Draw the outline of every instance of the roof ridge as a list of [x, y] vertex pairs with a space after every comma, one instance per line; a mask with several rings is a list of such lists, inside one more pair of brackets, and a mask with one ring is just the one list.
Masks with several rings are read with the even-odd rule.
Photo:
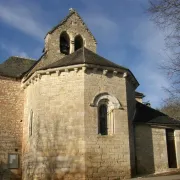
[[18, 56], [10, 56], [9, 58], [13, 57], [18, 58], [30, 60], [32, 60], [36, 61], [36, 59], [26, 57]]

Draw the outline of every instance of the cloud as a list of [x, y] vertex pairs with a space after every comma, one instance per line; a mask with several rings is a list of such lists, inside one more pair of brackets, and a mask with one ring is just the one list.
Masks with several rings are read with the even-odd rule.
[[94, 34], [98, 37], [99, 41], [103, 42], [107, 42], [107, 37], [111, 36], [108, 39], [108, 43], [111, 44], [118, 42], [117, 37], [120, 30], [117, 23], [112, 20], [104, 14], [98, 13], [91, 13], [85, 12], [83, 16], [89, 27], [91, 27]]
[[[141, 85], [138, 89], [143, 92], [146, 96], [146, 100], [150, 100], [150, 101], [154, 107], [160, 106], [162, 99], [166, 97], [166, 93], [164, 92], [163, 87], [169, 87], [170, 85], [165, 76], [159, 68], [160, 64], [167, 60], [167, 56], [164, 52], [166, 48], [165, 47], [164, 36], [161, 31], [160, 33], [153, 23], [148, 19], [147, 14], [142, 14], [138, 11], [145, 11], [148, 3], [142, 0], [138, 0], [139, 5], [136, 9], [132, 9], [132, 12], [126, 13], [126, 9], [128, 6], [128, 1], [125, 7], [120, 2], [119, 6], [122, 13], [117, 12], [115, 17], [113, 13], [106, 9], [108, 7], [102, 6], [104, 7], [98, 5], [97, 1], [89, 1], [81, 0], [85, 6], [82, 16], [85, 20], [95, 36], [99, 42], [99, 46], [103, 47], [103, 53], [110, 59], [131, 69], [135, 75]], [[142, 6], [143, 10], [139, 8]], [[117, 10], [115, 6], [113, 8]]]
[[166, 48], [163, 34], [154, 26], [154, 24], [146, 19], [142, 19], [138, 22], [140, 22], [134, 30], [133, 34], [133, 38], [131, 43], [135, 48], [139, 50], [139, 55], [135, 58], [140, 58], [138, 59], [134, 59], [138, 62], [134, 68], [135, 73], [139, 80], [140, 80], [140, 84], [141, 84], [145, 87], [141, 88], [144, 89], [146, 95], [147, 95], [146, 99], [151, 101], [150, 102], [154, 105], [152, 106], [159, 106], [162, 99], [166, 97], [167, 96], [163, 89], [163, 87], [167, 88], [170, 87], [170, 83], [167, 80], [163, 71], [159, 69], [160, 65], [165, 61], [167, 60], [167, 55], [166, 57], [165, 50]]
[[[110, 44], [111, 45], [118, 42], [118, 39], [117, 39], [120, 29], [117, 22], [112, 19], [104, 10], [102, 6], [99, 5], [97, 1], [91, 0], [93, 1], [89, 1], [81, 0], [81, 2], [85, 5], [81, 14], [83, 18], [92, 32], [100, 43], [104, 45]], [[111, 37], [109, 38], [107, 37]], [[108, 40], [106, 39], [108, 38]], [[108, 43], [106, 42], [108, 41]]]
[[46, 24], [42, 24], [42, 22], [37, 20], [38, 19], [38, 15], [36, 11], [35, 13], [35, 9], [33, 9], [30, 7], [28, 7], [19, 3], [15, 4], [3, 4], [1, 1], [0, 6], [0, 21], [1, 21], [7, 24], [12, 27], [17, 29], [26, 34], [36, 38], [42, 41], [46, 31], [47, 31], [47, 26]]
[[[137, 78], [141, 85], [138, 89], [146, 95], [146, 100], [150, 100], [153, 106], [159, 106], [163, 97], [167, 96], [163, 90], [163, 87], [169, 87], [169, 84], [164, 75], [158, 68], [160, 64], [167, 60], [167, 55], [163, 52], [165, 51], [164, 38], [163, 34], [159, 32], [152, 22], [149, 21], [147, 14], [143, 14], [140, 5], [146, 8], [147, 2], [141, 0], [137, 0], [137, 2], [131, 2], [127, 1], [123, 2], [117, 1], [113, 4], [108, 1], [106, 2], [102, 0], [98, 1], [92, 0], [93, 1], [80, 0], [84, 7], [80, 11], [80, 13], [90, 29], [97, 39], [98, 43], [98, 47], [103, 56], [107, 57], [115, 62], [130, 68]], [[52, 17], [44, 18], [45, 13], [41, 8], [37, 9], [38, 4], [36, 2], [36, 6], [30, 6], [25, 3], [28, 1], [21, 1], [24, 3], [12, 4], [13, 0], [11, 0], [11, 4], [4, 3], [0, 2], [0, 20], [24, 33], [42, 41], [44, 35], [47, 31], [49, 29], [46, 21]], [[28, 54], [19, 48], [10, 44], [10, 47], [6, 45], [0, 47], [12, 55], [22, 55], [28, 57]], [[27, 52], [32, 55], [33, 52]]]
[[27, 57], [28, 58], [29, 57], [27, 53], [14, 46], [10, 45], [12, 46], [7, 45], [4, 43], [0, 42], [0, 48], [8, 53], [9, 56], [14, 56]]

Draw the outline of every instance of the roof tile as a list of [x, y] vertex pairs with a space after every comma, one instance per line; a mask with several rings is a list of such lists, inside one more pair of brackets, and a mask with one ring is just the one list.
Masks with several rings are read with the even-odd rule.
[[137, 123], [153, 124], [158, 125], [176, 125], [180, 126], [180, 121], [176, 120], [161, 112], [150, 107], [146, 105], [136, 101], [136, 113], [134, 118], [134, 122]]
[[19, 78], [26, 72], [34, 65], [36, 61], [35, 60], [19, 57], [11, 56], [13, 57], [8, 58], [4, 63], [0, 64], [0, 75], [3, 76], [11, 77], [15, 78]]

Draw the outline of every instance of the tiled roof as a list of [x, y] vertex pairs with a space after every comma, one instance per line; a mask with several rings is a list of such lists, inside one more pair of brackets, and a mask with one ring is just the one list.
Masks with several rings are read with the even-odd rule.
[[136, 103], [136, 111], [134, 119], [135, 124], [136, 123], [142, 123], [158, 125], [175, 125], [180, 126], [180, 121], [174, 119], [163, 113], [148, 106], [144, 104], [137, 102]]
[[176, 119], [171, 118], [168, 116], [160, 116], [158, 117], [153, 119], [148, 122], [148, 124], [152, 124], [151, 125], [155, 124], [170, 125], [179, 125], [180, 127], [180, 121], [178, 120], [174, 120]]
[[74, 65], [86, 64], [87, 65], [95, 65], [114, 68], [114, 70], [120, 69], [130, 73], [131, 75], [135, 80], [137, 85], [139, 85], [138, 81], [136, 79], [131, 71], [127, 68], [116, 64], [108, 60], [86, 48], [82, 47], [73, 53], [62, 58], [51, 64], [44, 64], [42, 60], [40, 59], [39, 61], [33, 68], [26, 76], [26, 79], [32, 75], [35, 72], [39, 70], [54, 69], [52, 68], [64, 67]]
[[17, 57], [13, 56], [9, 58], [6, 61], [1, 64], [0, 65], [0, 75], [3, 76], [17, 78], [23, 77], [21, 76], [30, 69], [36, 62], [37, 61], [30, 59], [21, 57]]
[[103, 66], [107, 67], [120, 68], [125, 70], [129, 70], [127, 68], [116, 64], [110, 61], [95, 53], [88, 49], [84, 48], [81, 48], [79, 49], [73, 53], [53, 63], [42, 68], [40, 68], [44, 70], [47, 69], [61, 67], [73, 65], [82, 64], [89, 64]]

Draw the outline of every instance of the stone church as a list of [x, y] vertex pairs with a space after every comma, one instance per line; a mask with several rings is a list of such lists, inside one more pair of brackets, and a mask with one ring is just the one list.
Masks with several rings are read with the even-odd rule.
[[143, 103], [142, 102], [143, 94], [135, 91], [139, 84], [132, 72], [127, 68], [116, 64], [102, 57], [96, 53], [96, 48], [97, 44], [96, 40], [80, 16], [74, 9], [70, 9], [69, 15], [50, 31], [45, 35], [45, 45], [43, 50], [43, 54], [37, 61], [25, 58], [17, 57], [11, 57], [4, 61], [0, 66], [0, 179], [5, 180], [13, 180], [18, 179], [31, 180], [109, 180], [128, 179], [136, 175], [143, 174], [149, 174], [173, 170], [180, 167], [180, 121], [175, 120]]

